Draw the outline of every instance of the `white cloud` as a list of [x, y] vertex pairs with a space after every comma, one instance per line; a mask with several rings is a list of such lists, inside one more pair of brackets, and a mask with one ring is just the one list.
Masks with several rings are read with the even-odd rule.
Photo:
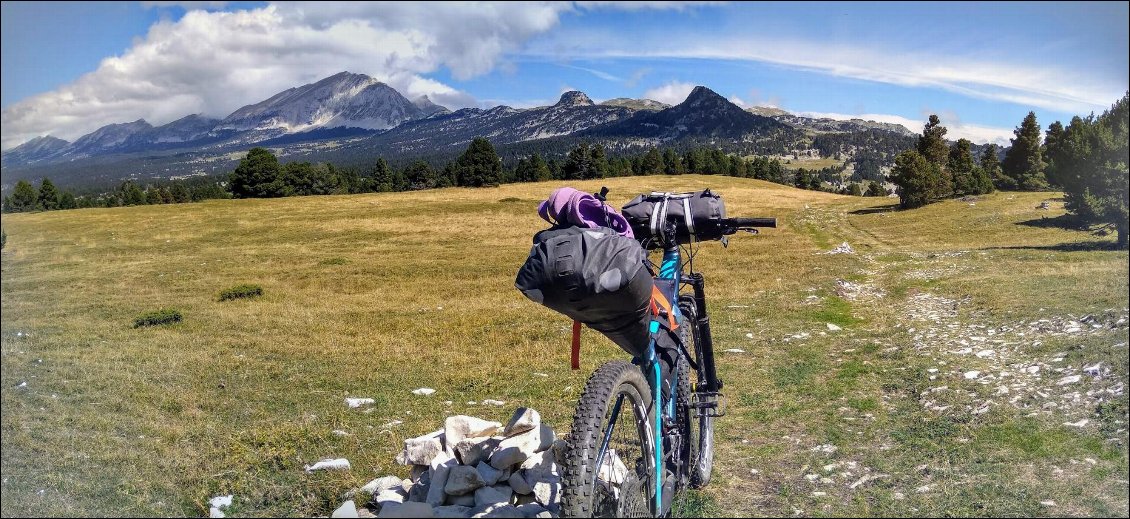
[[[583, 30], [528, 49], [526, 56], [556, 59], [588, 58], [707, 59], [759, 62], [834, 76], [911, 87], [933, 87], [974, 98], [1005, 102], [1072, 113], [1083, 113], [1107, 108], [1112, 100], [1122, 96], [1126, 87], [1124, 78], [1086, 77], [1070, 71], [1069, 64], [1043, 63], [1038, 66], [985, 60], [976, 55], [934, 54], [876, 47], [853, 46], [838, 40], [816, 41], [788, 40], [777, 37], [736, 36], [696, 34], [690, 37], [674, 33], [644, 39], [638, 34], [629, 39], [616, 33]], [[1065, 81], [1064, 77], [1081, 77], [1081, 80]]]
[[645, 91], [641, 98], [649, 99], [672, 105], [676, 105], [682, 103], [692, 91], [696, 85], [678, 81], [671, 81], [663, 85]]
[[732, 103], [744, 109], [749, 107], [750, 105], [736, 95], [732, 95], [728, 100]]
[[[97, 69], [58, 89], [22, 100], [3, 108], [0, 147], [7, 149], [37, 136], [50, 134], [70, 141], [104, 125], [143, 118], [156, 126], [195, 112], [220, 118], [244, 105], [261, 101], [283, 90], [309, 83], [342, 71], [367, 74], [384, 81], [411, 98], [426, 94], [434, 101], [453, 109], [479, 105], [469, 94], [424, 76], [446, 66], [456, 79], [463, 80], [501, 68], [514, 67], [505, 57], [519, 50], [529, 39], [557, 27], [562, 14], [590, 10], [684, 9], [696, 5], [688, 2], [588, 2], [284, 2], [255, 9], [213, 13], [200, 7], [215, 7], [223, 2], [147, 2], [146, 7], [180, 6], [189, 11], [178, 21], [158, 21], [123, 54], [103, 59]], [[590, 69], [599, 78], [622, 80], [610, 74]]]
[[[1003, 128], [972, 124], [942, 117], [941, 121], [942, 125], [947, 128], [946, 138], [952, 140], [964, 138], [976, 144], [994, 143], [1004, 146], [1010, 146], [1010, 139], [1014, 137], [1013, 128]], [[796, 112], [797, 115], [813, 118], [828, 118], [838, 120], [858, 119], [877, 122], [900, 124], [913, 132], [920, 133], [925, 125], [927, 116], [920, 119], [913, 119], [891, 114], [859, 114], [855, 115], [824, 112]]]

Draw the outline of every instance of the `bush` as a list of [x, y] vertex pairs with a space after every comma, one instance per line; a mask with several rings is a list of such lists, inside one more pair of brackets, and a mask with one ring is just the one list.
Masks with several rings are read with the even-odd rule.
[[219, 301], [231, 300], [241, 298], [251, 298], [263, 295], [262, 286], [249, 284], [243, 284], [222, 291], [219, 296]]
[[173, 309], [161, 309], [159, 310], [147, 312], [142, 314], [135, 319], [134, 328], [157, 325], [176, 323], [182, 321], [182, 315], [179, 310]]

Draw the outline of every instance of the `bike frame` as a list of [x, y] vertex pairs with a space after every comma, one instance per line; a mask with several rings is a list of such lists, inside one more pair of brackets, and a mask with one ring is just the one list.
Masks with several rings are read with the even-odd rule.
[[[698, 371], [701, 384], [695, 391], [708, 395], [718, 395], [723, 383], [717, 378], [705, 298], [704, 279], [701, 273], [690, 272], [687, 280], [683, 279], [681, 251], [674, 239], [674, 230], [671, 229], [669, 245], [664, 247], [657, 280], [671, 281], [657, 285], [664, 296], [671, 302], [671, 310], [675, 315], [676, 322], [683, 322], [678, 303], [681, 285], [690, 285], [693, 291], [696, 308], [698, 330], [696, 360], [686, 349], [680, 340], [676, 354], [688, 357], [689, 365]], [[655, 494], [654, 509], [657, 516], [663, 513], [664, 456], [663, 447], [663, 420], [675, 420], [674, 394], [677, 382], [672, 383], [672, 398], [664, 403], [662, 392], [663, 382], [657, 343], [662, 327], [659, 316], [653, 316], [649, 326], [650, 337], [645, 359], [632, 359], [642, 369], [646, 378], [650, 379], [655, 412], [655, 420], [651, 427], [651, 438], [654, 448], [654, 458], [653, 475], [655, 483]], [[598, 455], [598, 470], [603, 463], [624, 398], [621, 394], [615, 404]], [[678, 361], [671, 371], [672, 380], [678, 381]]]

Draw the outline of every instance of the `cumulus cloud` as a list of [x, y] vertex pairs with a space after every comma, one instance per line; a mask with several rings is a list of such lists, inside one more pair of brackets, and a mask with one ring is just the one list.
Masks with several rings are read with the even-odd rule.
[[696, 85], [678, 81], [671, 81], [660, 86], [645, 91], [642, 97], [668, 104], [675, 105], [683, 102], [689, 95]]
[[[946, 118], [943, 114], [940, 118], [943, 126], [947, 128], [946, 138], [952, 140], [963, 138], [977, 144], [993, 143], [1004, 146], [1010, 146], [1010, 139], [1014, 137], [1013, 128], [1004, 128], [965, 123], [953, 118]], [[921, 132], [926, 120], [926, 116], [920, 119], [913, 119], [891, 114], [859, 114], [855, 115], [825, 112], [796, 112], [797, 115], [813, 118], [828, 118], [838, 120], [845, 120], [858, 119], [877, 122], [899, 124], [914, 132]]]
[[[22, 100], [2, 109], [3, 133], [0, 144], [5, 150], [37, 136], [50, 134], [70, 141], [101, 126], [143, 118], [156, 126], [195, 112], [221, 118], [242, 106], [257, 102], [286, 89], [313, 82], [341, 71], [367, 74], [387, 83], [412, 99], [426, 94], [435, 102], [453, 109], [481, 104], [470, 95], [426, 76], [445, 66], [459, 81], [514, 65], [505, 59], [533, 37], [557, 27], [563, 14], [594, 10], [684, 9], [694, 2], [497, 2], [287, 2], [232, 12], [204, 10], [221, 6], [223, 2], [146, 2], [146, 7], [180, 6], [188, 11], [179, 21], [159, 21], [125, 53], [102, 60], [97, 69], [56, 90]], [[621, 79], [601, 71], [589, 70], [599, 77]]]

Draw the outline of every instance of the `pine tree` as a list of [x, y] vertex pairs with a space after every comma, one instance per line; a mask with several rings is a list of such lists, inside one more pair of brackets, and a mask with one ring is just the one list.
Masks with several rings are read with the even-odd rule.
[[33, 211], [36, 207], [38, 199], [37, 191], [31, 183], [25, 180], [19, 180], [14, 188], [10, 200], [10, 210], [13, 212], [24, 212]]
[[1059, 157], [1062, 162], [1063, 145], [1063, 141], [1065, 130], [1060, 121], [1055, 121], [1047, 128], [1042, 149], [1042, 153], [1046, 164], [1045, 169], [1045, 175], [1050, 184], [1058, 186], [1062, 185], [1058, 178], [1058, 174], [1056, 163]]
[[552, 179], [552, 173], [548, 165], [542, 157], [537, 152], [530, 158], [529, 162], [530, 166], [534, 173], [533, 177], [533, 181], [546, 181]]
[[77, 200], [73, 193], [69, 191], [65, 191], [60, 197], [59, 202], [59, 208], [64, 210], [69, 209], [74, 209], [80, 207]]
[[47, 178], [43, 178], [38, 193], [38, 198], [37, 203], [39, 208], [43, 210], [55, 210], [59, 208], [59, 192], [52, 182]]
[[887, 196], [887, 192], [878, 181], [871, 181], [868, 186], [868, 188], [864, 195], [870, 197], [883, 197]]
[[177, 181], [172, 184], [171, 191], [174, 203], [185, 203], [191, 201], [191, 195], [189, 191], [182, 182]]
[[1130, 179], [1128, 175], [1128, 162], [1130, 155], [1130, 91], [1099, 117], [1074, 118], [1057, 144], [1062, 151], [1056, 158], [1057, 179], [1062, 184], [1065, 195], [1065, 207], [1084, 223], [1111, 225], [1117, 231], [1117, 243], [1120, 248], [1127, 249], [1130, 226], [1128, 211], [1130, 203]]
[[1011, 140], [1012, 145], [1006, 154], [1002, 167], [1005, 175], [1016, 180], [1016, 189], [1031, 191], [1048, 189], [1048, 185], [1044, 171], [1045, 163], [1042, 157], [1041, 141], [1041, 132], [1034, 112], [1029, 112], [1020, 125], [1014, 130], [1015, 138]]
[[275, 155], [265, 148], [257, 147], [252, 149], [242, 158], [230, 177], [230, 185], [233, 195], [237, 198], [269, 197], [286, 196], [287, 192], [285, 183], [279, 181], [283, 171]]
[[455, 174], [458, 185], [470, 187], [494, 187], [500, 184], [502, 169], [501, 161], [490, 141], [484, 138], [476, 137], [470, 144], [464, 153], [455, 162]]
[[583, 178], [590, 179], [598, 179], [608, 177], [609, 164], [603, 146], [596, 144], [591, 149], [591, 159], [592, 169], [589, 175]]
[[917, 151], [909, 150], [901, 153], [896, 157], [890, 180], [897, 186], [900, 199], [900, 205], [904, 208], [914, 208], [923, 206], [945, 196], [951, 189], [939, 165], [929, 161]]
[[663, 160], [657, 148], [651, 147], [644, 157], [642, 163], [642, 170], [639, 174], [646, 175], [653, 175], [662, 173], [664, 168]]
[[663, 173], [671, 175], [684, 173], [682, 161], [677, 153], [672, 148], [665, 148], [663, 155]]
[[591, 178], [592, 162], [591, 152], [587, 143], [583, 142], [570, 151], [562, 168], [562, 180], [580, 180], [586, 178]]
[[970, 150], [971, 142], [963, 137], [953, 144], [950, 149], [949, 156], [946, 166], [950, 173], [953, 184], [952, 192], [957, 196], [981, 194], [981, 186], [974, 171], [976, 167]]
[[403, 175], [405, 179], [408, 190], [420, 190], [432, 187], [433, 178], [435, 175], [433, 168], [425, 161], [421, 160], [416, 160], [405, 169]]
[[1016, 184], [1014, 179], [1005, 175], [1001, 166], [999, 158], [999, 147], [995, 144], [989, 144], [983, 149], [980, 159], [980, 166], [984, 173], [989, 179], [994, 188], [1000, 190], [1010, 190], [1015, 189]]
[[380, 192], [388, 192], [394, 190], [394, 184], [393, 173], [390, 167], [384, 158], [378, 158], [371, 171], [370, 176], [370, 182], [374, 190]]
[[928, 161], [941, 167], [945, 165], [947, 161], [949, 153], [949, 149], [946, 144], [945, 137], [947, 130], [944, 126], [941, 126], [939, 116], [931, 114], [919, 139], [917, 145], [917, 151], [921, 155]]
[[145, 205], [147, 202], [145, 192], [135, 183], [131, 180], [127, 180], [120, 185], [119, 190], [120, 205], [129, 206]]

